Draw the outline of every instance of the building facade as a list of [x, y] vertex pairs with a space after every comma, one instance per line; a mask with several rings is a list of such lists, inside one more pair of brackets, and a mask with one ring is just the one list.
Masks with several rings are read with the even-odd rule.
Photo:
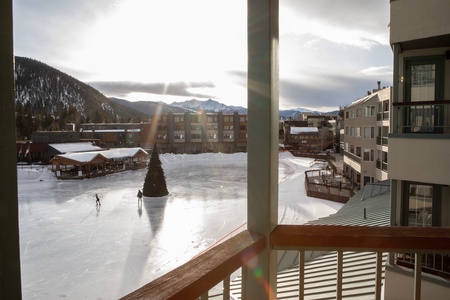
[[356, 190], [358, 190], [368, 183], [378, 182], [388, 179], [387, 166], [388, 148], [387, 135], [389, 131], [389, 108], [391, 100], [392, 88], [390, 87], [381, 88], [379, 81], [378, 88], [368, 92], [368, 95], [355, 101], [350, 105], [344, 109], [344, 175], [353, 183]]
[[234, 114], [212, 113], [203, 112], [199, 113], [188, 112], [182, 113], [174, 113], [170, 112], [166, 114], [154, 115], [150, 117], [150, 122], [141, 125], [141, 147], [145, 149], [151, 149], [155, 143], [160, 152], [186, 153], [220, 152], [224, 153], [247, 152], [247, 115], [243, 115], [236, 112]]
[[[390, 42], [394, 56], [394, 66], [392, 125], [389, 136], [389, 177], [391, 181], [391, 226], [436, 227], [450, 227], [450, 221], [450, 102], [450, 20], [447, 15], [450, 10], [450, 1], [430, 0], [425, 2], [418, 0], [399, 0], [390, 2], [391, 11], [390, 30]], [[411, 279], [413, 275], [412, 262], [421, 259], [423, 275], [422, 288], [423, 299], [442, 299], [448, 297], [450, 290], [450, 255], [430, 254], [416, 256], [406, 253], [392, 255], [386, 274], [386, 298], [411, 299], [414, 291]], [[398, 292], [400, 285], [405, 292], [403, 298], [399, 297]]]

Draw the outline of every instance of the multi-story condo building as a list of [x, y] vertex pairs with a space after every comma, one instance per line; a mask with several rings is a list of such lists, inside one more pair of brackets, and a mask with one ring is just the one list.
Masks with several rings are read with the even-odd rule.
[[219, 152], [228, 153], [238, 152], [247, 150], [247, 115], [241, 115], [236, 112], [229, 115], [221, 112], [215, 113], [208, 113], [204, 112], [198, 113], [187, 112], [183, 113], [170, 113], [151, 116], [149, 124], [141, 124], [141, 147], [147, 149], [152, 148], [156, 143], [160, 152], [185, 153]]
[[106, 148], [129, 147], [141, 147], [145, 149], [151, 149], [156, 142], [160, 152], [185, 153], [218, 152], [230, 153], [241, 151], [246, 151], [247, 135], [247, 115], [239, 115], [237, 112], [231, 115], [225, 115], [221, 113], [194, 113], [190, 112], [180, 113], [169, 112], [169, 113], [151, 116], [149, 123], [91, 123], [81, 124], [81, 138], [85, 140], [98, 140], [100, 146]]
[[80, 125], [81, 139], [88, 140], [98, 140], [101, 147], [106, 148], [138, 147], [140, 146], [140, 139], [141, 123], [84, 123]]
[[369, 182], [379, 182], [387, 179], [387, 160], [388, 150], [387, 135], [389, 131], [389, 108], [392, 92], [392, 87], [381, 88], [379, 81], [378, 88], [370, 90], [367, 96], [359, 99], [344, 109], [344, 174], [354, 185], [357, 191]]
[[[436, 227], [450, 227], [450, 221], [450, 80], [450, 1], [434, 0], [425, 1], [417, 0], [391, 0], [390, 41], [394, 56], [392, 127], [389, 137], [389, 177], [391, 181], [391, 226]], [[413, 255], [409, 254], [398, 254], [391, 257], [386, 276], [386, 299], [412, 299], [414, 289], [411, 279], [415, 262], [422, 263], [422, 271], [433, 274], [429, 276], [422, 276], [422, 296], [428, 295], [427, 299], [447, 299], [450, 292], [450, 255], [434, 254]], [[399, 297], [398, 289], [404, 290], [403, 297]]]

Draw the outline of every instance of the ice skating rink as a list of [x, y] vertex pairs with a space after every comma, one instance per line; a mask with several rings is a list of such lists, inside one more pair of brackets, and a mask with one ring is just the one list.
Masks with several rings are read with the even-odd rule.
[[[100, 178], [80, 180], [56, 180], [52, 172], [45, 168], [31, 169], [18, 167], [18, 178], [22, 287], [23, 299], [117, 299], [182, 264], [228, 235], [245, 228], [247, 185], [247, 157], [245, 153], [236, 154], [160, 155], [170, 194], [163, 198], [143, 198], [142, 206], [138, 204], [136, 193], [143, 185], [146, 169], [119, 173]], [[294, 157], [287, 153], [281, 153], [279, 162], [279, 222], [300, 224], [335, 212], [343, 205], [323, 200], [306, 197], [304, 189], [304, 171], [310, 168], [311, 159]], [[101, 206], [97, 209], [95, 203], [95, 193], [100, 196]]]

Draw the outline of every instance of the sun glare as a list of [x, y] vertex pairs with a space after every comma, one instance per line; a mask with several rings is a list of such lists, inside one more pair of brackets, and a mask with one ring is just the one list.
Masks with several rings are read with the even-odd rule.
[[[238, 1], [219, 2], [205, 0], [187, 1], [173, 0], [161, 1], [132, 0], [120, 1], [112, 12], [98, 17], [91, 25], [91, 29], [84, 37], [85, 41], [74, 50], [72, 58], [82, 68], [92, 71], [95, 75], [83, 80], [92, 81], [129, 81], [144, 82], [203, 81], [211, 81], [227, 70], [244, 70], [246, 63], [246, 49], [240, 46], [245, 38], [245, 14], [244, 5]], [[215, 11], [221, 14], [205, 14], [204, 11]]]

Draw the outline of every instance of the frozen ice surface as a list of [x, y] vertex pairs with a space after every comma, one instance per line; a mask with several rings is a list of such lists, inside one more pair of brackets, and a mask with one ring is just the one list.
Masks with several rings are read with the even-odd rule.
[[[245, 228], [247, 187], [247, 157], [245, 153], [238, 154], [160, 155], [170, 194], [162, 198], [144, 198], [142, 206], [138, 205], [136, 194], [142, 188], [146, 170], [129, 171], [87, 180], [57, 180], [47, 168], [29, 170], [18, 167], [18, 180], [22, 285], [23, 299], [116, 299], [134, 290], [189, 260], [229, 234]], [[280, 223], [302, 223], [333, 213], [342, 206], [329, 201], [306, 197], [304, 190], [304, 171], [309, 168], [310, 159], [296, 157], [283, 153], [280, 157], [279, 182], [279, 215]], [[98, 210], [95, 203], [96, 192], [102, 201]]]

